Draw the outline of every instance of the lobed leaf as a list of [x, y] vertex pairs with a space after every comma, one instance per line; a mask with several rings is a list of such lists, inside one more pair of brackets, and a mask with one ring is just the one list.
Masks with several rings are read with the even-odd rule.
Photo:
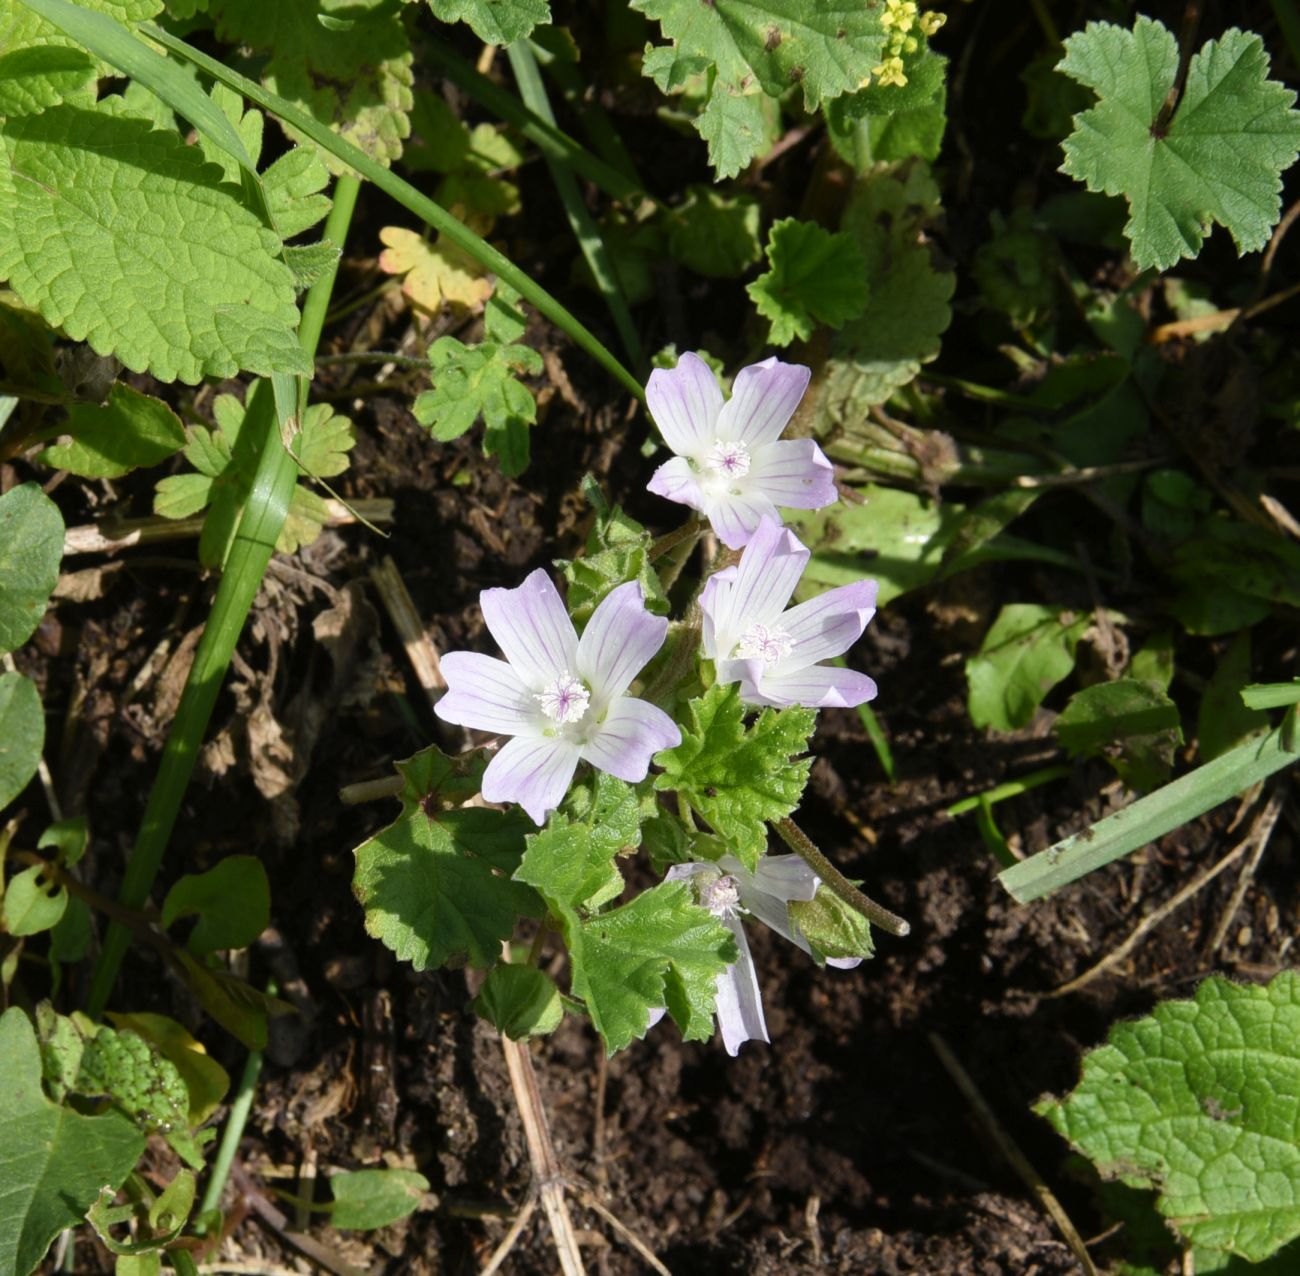
[[447, 23], [466, 22], [480, 40], [489, 45], [508, 45], [530, 34], [534, 27], [552, 21], [548, 0], [429, 0], [430, 8], [436, 17]]

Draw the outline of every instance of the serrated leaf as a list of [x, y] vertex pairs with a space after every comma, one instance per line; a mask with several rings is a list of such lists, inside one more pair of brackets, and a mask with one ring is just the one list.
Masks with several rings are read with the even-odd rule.
[[666, 1007], [687, 1039], [704, 1040], [712, 1034], [716, 979], [738, 956], [734, 938], [724, 925], [694, 902], [687, 882], [669, 882], [644, 891], [628, 904], [581, 922], [571, 910], [563, 910], [561, 918], [572, 965], [572, 991], [584, 1001], [607, 1050], [612, 1053], [645, 1034], [651, 1009]]
[[335, 1227], [343, 1229], [371, 1229], [385, 1226], [408, 1216], [418, 1208], [430, 1185], [424, 1176], [415, 1171], [396, 1169], [368, 1169], [332, 1175], [329, 1181], [333, 1199], [330, 1218]]
[[220, 950], [245, 948], [254, 942], [270, 922], [270, 891], [266, 872], [260, 860], [248, 855], [230, 855], [205, 873], [183, 875], [169, 890], [163, 902], [161, 920], [164, 929], [168, 929], [183, 917], [193, 916], [198, 918], [187, 940], [187, 948], [200, 957]]
[[145, 1147], [145, 1139], [132, 1123], [115, 1111], [91, 1118], [51, 1102], [42, 1091], [42, 1061], [36, 1036], [23, 1011], [12, 1007], [0, 1017], [0, 1072], [6, 1079], [0, 1090], [0, 1179], [7, 1187], [0, 1201], [0, 1271], [26, 1273], [36, 1268], [57, 1233], [78, 1223], [105, 1186], [115, 1190], [132, 1170]]
[[468, 23], [478, 38], [488, 45], [508, 45], [530, 33], [535, 26], [550, 23], [551, 17], [548, 0], [429, 0], [430, 7], [435, 16], [444, 22], [451, 23], [462, 21]]
[[329, 171], [314, 148], [296, 147], [288, 151], [268, 167], [261, 175], [268, 206], [279, 234], [288, 240], [316, 225], [328, 215], [331, 205], [331, 198], [323, 193], [330, 180]]
[[607, 594], [619, 585], [635, 580], [640, 583], [647, 610], [665, 616], [671, 608], [659, 577], [648, 556], [653, 539], [643, 526], [617, 506], [599, 513], [587, 541], [584, 556], [573, 560], [556, 560], [568, 583], [566, 598], [570, 614], [578, 625], [584, 624]]
[[311, 367], [293, 335], [297, 320], [291, 272], [280, 258], [281, 241], [241, 202], [240, 192], [174, 134], [154, 130], [144, 121], [60, 106], [5, 125], [0, 171], [0, 272], [20, 298], [75, 340], [87, 340], [97, 353], [114, 355], [135, 372], [148, 371], [161, 380], [196, 383], [205, 376], [227, 377], [241, 370], [310, 374]]
[[30, 45], [15, 48], [6, 37], [0, 22], [0, 45], [5, 51], [0, 56], [0, 117], [13, 117], [38, 113], [50, 106], [69, 101], [88, 105], [93, 98], [96, 69], [95, 60], [82, 50], [61, 45]]
[[1103, 756], [1129, 787], [1145, 793], [1170, 778], [1176, 749], [1183, 739], [1178, 708], [1158, 685], [1133, 678], [1124, 678], [1086, 688], [1074, 694], [1053, 725], [1062, 744], [1075, 756]]
[[1010, 604], [1003, 606], [975, 656], [967, 658], [968, 707], [974, 725], [1009, 732], [1027, 725], [1049, 690], [1069, 675], [1074, 666], [1076, 644], [1092, 619], [1038, 604]]
[[850, 235], [829, 232], [814, 223], [788, 218], [773, 223], [766, 247], [769, 269], [746, 288], [759, 313], [770, 321], [769, 343], [783, 347], [796, 338], [810, 340], [817, 322], [836, 329], [862, 312], [867, 303], [866, 262], [862, 252]]
[[134, 469], [158, 464], [182, 448], [186, 441], [185, 429], [170, 407], [160, 400], [141, 393], [119, 381], [110, 389], [107, 405], [76, 404], [70, 410], [64, 431], [72, 436], [71, 442], [47, 447], [37, 458], [48, 464], [85, 478], [114, 478], [123, 476]]
[[1205, 44], [1191, 59], [1181, 97], [1167, 124], [1160, 118], [1179, 69], [1179, 50], [1174, 35], [1160, 23], [1138, 16], [1131, 32], [1112, 24], [1092, 22], [1065, 41], [1066, 55], [1057, 69], [1096, 92], [1098, 104], [1074, 117], [1074, 130], [1064, 143], [1065, 161], [1061, 169], [1093, 190], [1126, 197], [1131, 212], [1125, 229], [1136, 264], [1166, 270], [1182, 258], [1196, 256], [1213, 222], [1229, 229], [1240, 253], [1263, 249], [1280, 213], [1281, 172], [1292, 164], [1300, 150], [1300, 113], [1292, 109], [1295, 92], [1268, 78], [1269, 59], [1260, 36], [1234, 28]]
[[1158, 1210], [1188, 1242], [1260, 1263], [1300, 1234], [1300, 1134], [1295, 1096], [1296, 1059], [1300, 1056], [1300, 977], [1288, 970], [1260, 988], [1211, 977], [1198, 987], [1194, 1000], [1163, 1002], [1148, 1017], [1111, 1028], [1107, 1044], [1085, 1055], [1080, 1083], [1066, 1099], [1045, 1099], [1036, 1109], [1107, 1177], [1159, 1190]]
[[22, 792], [36, 772], [44, 745], [44, 715], [39, 693], [32, 681], [16, 671], [0, 673], [0, 811]]
[[342, 254], [337, 246], [327, 241], [314, 244], [285, 247], [283, 256], [293, 275], [296, 290], [305, 291], [327, 276], [336, 266]]
[[379, 258], [380, 269], [389, 274], [403, 275], [402, 292], [420, 309], [434, 315], [445, 303], [472, 309], [484, 304], [492, 294], [492, 284], [486, 277], [485, 268], [461, 248], [440, 236], [431, 244], [415, 231], [399, 227], [384, 227], [380, 232], [380, 240], [387, 246]]
[[0, 654], [10, 653], [28, 640], [43, 616], [56, 583], [63, 549], [64, 523], [57, 507], [33, 481], [19, 485], [0, 497]]
[[531, 966], [498, 965], [490, 971], [478, 995], [471, 1003], [471, 1009], [510, 1039], [518, 1041], [534, 1036], [550, 1034], [558, 1027], [563, 1017], [563, 1004], [557, 987], [545, 973]]
[[766, 822], [786, 817], [797, 807], [809, 776], [810, 758], [793, 756], [804, 753], [816, 720], [816, 711], [799, 707], [780, 710], [765, 708], [747, 729], [744, 722], [745, 710], [735, 684], [713, 686], [701, 697], [688, 702], [689, 723], [682, 726], [682, 744], [655, 756], [665, 773], [656, 777], [655, 789], [676, 791], [726, 842], [731, 850], [752, 873], [767, 845]]
[[536, 888], [552, 907], [593, 910], [617, 897], [623, 890], [624, 880], [613, 860], [623, 843], [586, 824], [572, 822], [554, 814], [545, 830], [527, 837], [527, 851], [513, 877]]
[[763, 255], [759, 234], [760, 214], [758, 199], [748, 194], [730, 195], [707, 186], [694, 185], [687, 188], [685, 201], [669, 213], [668, 238], [669, 250], [674, 258], [698, 274], [710, 278], [733, 278], [741, 275]]
[[4, 887], [2, 918], [4, 928], [12, 937], [30, 936], [53, 928], [63, 916], [68, 902], [68, 891], [38, 863], [29, 867], [14, 875]]
[[353, 890], [364, 909], [366, 930], [418, 970], [458, 960], [482, 969], [494, 965], [519, 916], [536, 916], [542, 908], [532, 889], [508, 877], [518, 868], [531, 822], [517, 807], [504, 812], [482, 808], [440, 807], [442, 798], [465, 793], [467, 765], [480, 779], [484, 763], [481, 753], [461, 764], [433, 749], [397, 765], [405, 780], [401, 814], [396, 821], [357, 848]]

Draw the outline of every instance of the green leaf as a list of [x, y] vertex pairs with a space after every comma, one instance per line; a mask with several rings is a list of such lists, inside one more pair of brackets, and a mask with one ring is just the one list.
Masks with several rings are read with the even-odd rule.
[[669, 212], [668, 245], [673, 257], [696, 273], [709, 278], [733, 278], [741, 275], [762, 257], [759, 202], [753, 195], [728, 195], [709, 186], [688, 186], [684, 203]]
[[20, 484], [0, 497], [0, 654], [11, 652], [27, 641], [41, 620], [57, 580], [63, 550], [64, 524], [58, 509], [35, 482]]
[[879, 165], [856, 183], [841, 220], [841, 229], [854, 238], [865, 257], [865, 276], [871, 283], [865, 310], [832, 337], [825, 385], [818, 404], [819, 429], [859, 422], [869, 407], [886, 401], [894, 390], [913, 381], [923, 365], [938, 357], [941, 336], [949, 325], [956, 275], [938, 267], [926, 231], [941, 214], [938, 188], [926, 164]]
[[787, 217], [772, 224], [766, 248], [769, 269], [746, 288], [760, 314], [770, 321], [769, 343], [783, 347], [796, 338], [810, 340], [817, 322], [836, 329], [863, 312], [868, 296], [865, 256], [850, 235], [827, 231], [814, 223]]
[[60, 1230], [77, 1225], [105, 1186], [115, 1190], [126, 1179], [144, 1150], [145, 1140], [133, 1124], [116, 1112], [90, 1118], [51, 1102], [42, 1091], [42, 1062], [36, 1036], [23, 1011], [12, 1007], [0, 1019], [0, 1071], [6, 1082], [0, 1089], [0, 1179], [7, 1187], [0, 1201], [0, 1270], [19, 1274], [33, 1271]]
[[828, 958], [869, 958], [874, 955], [874, 943], [868, 921], [861, 913], [824, 886], [818, 889], [813, 899], [789, 901], [787, 908], [792, 928], [802, 933], [809, 943], [814, 957], [820, 964]]
[[1183, 740], [1178, 708], [1158, 685], [1133, 678], [1125, 678], [1088, 687], [1074, 694], [1053, 725], [1062, 744], [1075, 756], [1101, 756], [1112, 766], [1127, 786], [1140, 791], [1149, 791], [1170, 778], [1176, 750]]
[[72, 436], [71, 442], [47, 447], [37, 458], [47, 464], [85, 478], [114, 478], [123, 476], [134, 469], [158, 464], [182, 448], [186, 440], [184, 428], [174, 412], [163, 402], [117, 381], [110, 390], [108, 403], [103, 406], [76, 404], [71, 408], [64, 432]]
[[330, 1216], [334, 1226], [343, 1229], [371, 1229], [385, 1226], [408, 1216], [418, 1208], [430, 1185], [425, 1177], [415, 1171], [396, 1169], [369, 1169], [333, 1175], [329, 1179], [333, 1200]]
[[148, 1012], [122, 1013], [109, 1011], [106, 1016], [117, 1028], [131, 1030], [145, 1040], [174, 1065], [185, 1085], [188, 1097], [188, 1123], [191, 1128], [199, 1126], [214, 1113], [229, 1089], [230, 1079], [226, 1071], [183, 1026], [167, 1016]]
[[1250, 709], [1264, 710], [1290, 706], [1300, 702], [1300, 680], [1294, 680], [1284, 683], [1250, 684], [1242, 687], [1240, 693], [1242, 702]]
[[829, 137], [837, 152], [860, 175], [878, 163], [899, 161], [920, 157], [932, 163], [938, 156], [947, 122], [946, 101], [947, 60], [927, 49], [918, 49], [917, 55], [908, 59], [906, 86], [872, 84], [858, 92], [835, 99], [824, 107]]
[[266, 994], [222, 970], [207, 967], [183, 949], [175, 949], [170, 955], [170, 959], [207, 1014], [240, 1041], [248, 1050], [260, 1052], [267, 1046], [267, 1018], [294, 1013], [294, 1007]]
[[539, 376], [544, 367], [540, 354], [526, 346], [488, 341], [470, 347], [449, 335], [434, 342], [429, 351], [434, 387], [418, 396], [412, 408], [418, 422], [430, 427], [434, 438], [446, 442], [467, 432], [481, 416], [485, 423], [484, 455], [501, 454], [502, 471], [511, 477], [522, 472], [529, 460], [528, 428], [536, 421], [536, 402], [531, 391], [516, 378], [524, 375]]
[[508, 45], [530, 34], [535, 26], [550, 23], [551, 15], [548, 0], [429, 0], [430, 8], [436, 17], [446, 23], [467, 22], [480, 41], [492, 45]]
[[[83, 50], [56, 44], [16, 46], [7, 34], [6, 26], [12, 27], [13, 21], [0, 18], [0, 46], [4, 51], [0, 56], [0, 117], [14, 117], [36, 113], [67, 100], [87, 105], [92, 101], [96, 74], [96, 62]], [[14, 2], [7, 7], [21, 12], [21, 6]]]
[[[0, 139], [6, 151], [0, 162], [0, 272], [20, 298], [75, 340], [87, 340], [99, 354], [113, 354], [132, 370], [193, 384], [206, 376], [227, 377], [241, 370], [310, 374], [312, 368], [293, 337], [297, 316], [291, 272], [280, 258], [281, 241], [241, 202], [240, 193], [175, 134], [152, 130], [147, 122], [59, 105], [38, 115], [8, 122]], [[74, 187], [62, 179], [73, 170], [80, 176]]]
[[1182, 95], [1171, 119], [1163, 123], [1162, 110], [1178, 73], [1179, 51], [1174, 35], [1160, 23], [1138, 16], [1131, 33], [1113, 24], [1092, 22], [1065, 42], [1067, 54], [1058, 69], [1098, 94], [1097, 104], [1074, 118], [1074, 130], [1065, 142], [1063, 171], [1085, 183], [1088, 189], [1126, 197], [1131, 212], [1125, 229], [1136, 264], [1166, 270], [1183, 257], [1196, 257], [1213, 222], [1229, 229], [1240, 253], [1263, 249], [1280, 214], [1281, 172], [1292, 164], [1300, 150], [1300, 113], [1292, 109], [1296, 94], [1268, 77], [1269, 60], [1260, 36], [1231, 27], [1221, 39], [1208, 41], [1191, 59]]
[[681, 90], [690, 76], [709, 71], [704, 109], [695, 125], [709, 143], [709, 158], [720, 179], [736, 175], [754, 159], [765, 136], [762, 94], [775, 99], [797, 84], [807, 111], [815, 111], [823, 102], [856, 91], [882, 59], [887, 39], [880, 20], [884, 6], [868, 6], [849, 0], [824, 0], [812, 6], [804, 0], [713, 0], [707, 5], [694, 0], [632, 0], [632, 8], [659, 22], [668, 46], [648, 47], [642, 68], [666, 94]]
[[288, 450], [297, 459], [305, 474], [311, 477], [322, 478], [334, 477], [344, 472], [349, 466], [348, 455], [355, 445], [356, 439], [353, 424], [349, 418], [335, 415], [331, 405], [319, 404], [308, 408], [303, 417], [299, 432], [289, 443]]
[[568, 583], [566, 598], [570, 614], [578, 626], [584, 625], [604, 597], [619, 585], [635, 580], [640, 583], [647, 610], [662, 615], [669, 613], [669, 602], [647, 553], [654, 540], [643, 526], [618, 507], [612, 507], [599, 513], [587, 541], [584, 556], [573, 560], [556, 560]]
[[14, 875], [5, 886], [3, 898], [3, 928], [12, 936], [29, 936], [53, 928], [63, 916], [68, 902], [68, 891], [38, 863], [29, 867]]
[[1036, 604], [1005, 604], [985, 637], [979, 652], [965, 661], [969, 688], [968, 707], [974, 725], [1009, 732], [1027, 725], [1049, 690], [1073, 671], [1076, 643], [1091, 622], [1091, 616], [1077, 617], [1060, 609]]
[[162, 925], [166, 930], [182, 917], [194, 916], [198, 919], [188, 938], [187, 948], [198, 957], [221, 950], [246, 948], [255, 941], [270, 922], [270, 891], [266, 872], [260, 860], [248, 855], [231, 855], [206, 872], [182, 876], [168, 891], [161, 910]]
[[1244, 703], [1243, 690], [1251, 679], [1251, 632], [1248, 628], [1236, 635], [1216, 665], [1213, 675], [1205, 688], [1199, 709], [1197, 730], [1198, 756], [1203, 763], [1212, 760], [1247, 738], [1267, 732], [1270, 724], [1266, 714]]
[[731, 851], [753, 872], [767, 845], [766, 822], [786, 817], [797, 807], [807, 781], [811, 760], [792, 756], [804, 753], [816, 720], [816, 711], [803, 708], [764, 709], [748, 729], [744, 724], [745, 709], [735, 684], [712, 686], [703, 697], [688, 702], [689, 724], [684, 724], [682, 744], [655, 757], [665, 773], [656, 777], [655, 789], [676, 791], [727, 843]]
[[512, 1040], [524, 1040], [532, 1036], [549, 1034], [557, 1028], [563, 1017], [563, 1006], [559, 991], [551, 979], [543, 972], [531, 966], [498, 965], [490, 971], [478, 995], [471, 1003], [471, 1009]]
[[43, 749], [45, 727], [43, 710], [38, 690], [33, 682], [18, 672], [12, 671], [0, 674], [0, 811], [21, 793], [37, 770]]
[[570, 909], [560, 915], [571, 960], [573, 993], [582, 998], [608, 1051], [615, 1052], [646, 1033], [651, 1009], [666, 1007], [688, 1040], [704, 1040], [712, 1035], [716, 979], [738, 956], [733, 935], [720, 921], [694, 903], [688, 883], [670, 881], [643, 892], [626, 905], [581, 922]]
[[58, 848], [58, 861], [67, 868], [79, 863], [88, 846], [89, 834], [87, 819], [84, 815], [66, 818], [49, 825], [37, 840], [37, 849]]
[[1045, 1100], [1037, 1110], [1106, 1176], [1159, 1189], [1158, 1209], [1187, 1242], [1259, 1263], [1300, 1234], [1300, 1122], [1294, 1101], [1296, 1060], [1300, 1055], [1300, 977], [1288, 970], [1263, 987], [1237, 985], [1216, 977], [1201, 983], [1193, 1001], [1166, 1001], [1143, 1019], [1112, 1028], [1107, 1044], [1086, 1054], [1080, 1083], [1065, 1100]]
[[486, 760], [480, 752], [453, 760], [433, 747], [397, 765], [405, 783], [401, 794], [402, 812], [396, 821], [357, 848], [353, 889], [365, 912], [366, 931], [419, 970], [460, 960], [482, 969], [495, 964], [520, 915], [537, 916], [542, 908], [532, 889], [508, 877], [518, 868], [531, 822], [517, 807], [506, 811], [440, 805], [445, 801], [464, 800], [477, 792]]

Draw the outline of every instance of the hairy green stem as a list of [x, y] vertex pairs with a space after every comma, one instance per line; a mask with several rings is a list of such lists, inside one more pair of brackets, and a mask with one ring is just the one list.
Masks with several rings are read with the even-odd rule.
[[[306, 385], [285, 388], [262, 382], [249, 398], [244, 427], [260, 436], [260, 457], [253, 484], [188, 677], [117, 897], [125, 908], [140, 909], [152, 889], [236, 645], [276, 545], [300, 471], [281, 441], [279, 420], [290, 414], [273, 402], [296, 392], [299, 413], [307, 393]], [[86, 1009], [96, 1019], [105, 1009], [130, 941], [130, 929], [112, 921], [93, 974]], [[309, 356], [314, 355], [338, 270], [336, 265], [313, 286], [304, 301], [299, 328], [300, 345]], [[359, 179], [351, 175], [339, 178], [324, 236], [340, 246], [345, 242], [359, 190]]]
[[812, 868], [833, 893], [878, 928], [898, 937], [906, 937], [910, 932], [910, 924], [871, 899], [850, 882], [791, 819], [787, 817], [773, 824], [780, 838]]

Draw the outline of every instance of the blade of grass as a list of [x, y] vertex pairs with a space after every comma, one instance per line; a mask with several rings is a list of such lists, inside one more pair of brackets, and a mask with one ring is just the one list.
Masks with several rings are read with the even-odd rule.
[[1071, 775], [1071, 768], [1063, 764], [1040, 769], [999, 785], [982, 793], [960, 800], [946, 809], [946, 815], [953, 817], [978, 809], [982, 805], [990, 805], [1024, 794], [1039, 786]]
[[[229, 1109], [220, 1140], [197, 1212], [199, 1217], [218, 1207], [233, 1165], [252, 1106], [263, 1061], [262, 1052], [250, 1051]], [[272, 984], [267, 991], [273, 996], [277, 990]]]
[[1243, 791], [1283, 767], [1300, 761], [1290, 727], [1294, 709], [1280, 727], [1261, 738], [1252, 739], [1091, 826], [999, 874], [999, 881], [1018, 902], [1024, 903], [1048, 895], [1073, 881], [1136, 850]]
[[[893, 785], [896, 779], [894, 760], [889, 742], [876, 714], [868, 703], [857, 706], [857, 714], [889, 783]], [[834, 659], [832, 663], [842, 668], [849, 668], [847, 661], [841, 656]]]
[[[643, 371], [644, 359], [639, 339], [606, 246], [595, 222], [586, 206], [574, 175], [566, 162], [544, 152], [544, 157], [572, 230], [619, 333], [623, 346], [634, 366]], [[553, 111], [535, 59], [527, 42], [518, 41], [505, 49], [522, 98], [527, 107], [546, 122], [554, 123]]]
[[1242, 688], [1240, 694], [1243, 702], [1248, 709], [1265, 710], [1285, 707], [1300, 702], [1300, 679], [1284, 683], [1251, 684]]
[[[248, 402], [244, 429], [256, 431], [261, 440], [260, 463], [173, 722], [118, 897], [127, 907], [141, 908], [152, 889], [235, 647], [274, 550], [299, 475], [298, 465], [282, 445], [280, 422], [295, 411], [298, 391], [292, 378], [280, 377], [260, 383]], [[86, 1010], [97, 1019], [105, 1009], [130, 940], [130, 932], [116, 921], [110, 925], [93, 975]], [[337, 272], [337, 263], [307, 294], [299, 327], [299, 342], [309, 357], [314, 355]], [[349, 174], [336, 182], [334, 199], [324, 237], [341, 246], [345, 241], [359, 190], [359, 181]]]

